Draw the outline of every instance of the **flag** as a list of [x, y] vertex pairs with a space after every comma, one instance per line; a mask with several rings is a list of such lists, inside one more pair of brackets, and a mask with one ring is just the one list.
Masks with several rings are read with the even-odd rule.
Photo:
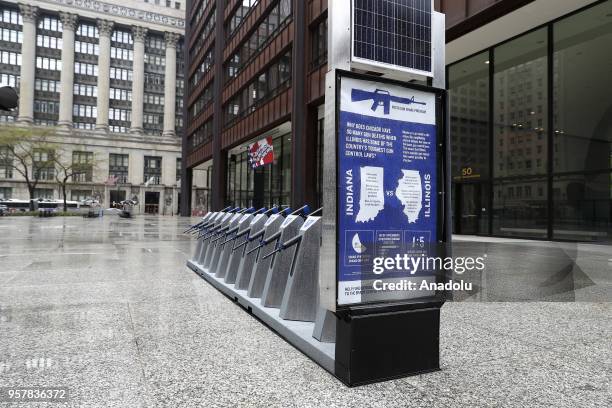
[[118, 180], [118, 177], [111, 175], [106, 179], [105, 185], [110, 186], [115, 186]]
[[249, 157], [249, 161], [253, 169], [268, 164], [273, 163], [274, 159], [274, 153], [272, 141], [272, 137], [267, 137], [248, 146]]

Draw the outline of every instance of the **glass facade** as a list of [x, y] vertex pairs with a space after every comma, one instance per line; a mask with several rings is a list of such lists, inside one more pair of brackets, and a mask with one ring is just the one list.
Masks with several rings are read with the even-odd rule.
[[240, 147], [232, 150], [228, 156], [228, 187], [226, 201], [238, 207], [246, 207], [253, 206], [257, 207], [290, 204], [291, 180], [291, 134], [287, 133], [273, 137], [274, 163], [253, 169], [249, 161], [247, 150], [248, 145], [267, 136], [263, 134]]
[[585, 241], [610, 241], [612, 237], [612, 111], [611, 77], [612, 55], [607, 50], [612, 42], [612, 1], [605, 1], [517, 37], [448, 67], [448, 82], [451, 98], [451, 125], [454, 233]]

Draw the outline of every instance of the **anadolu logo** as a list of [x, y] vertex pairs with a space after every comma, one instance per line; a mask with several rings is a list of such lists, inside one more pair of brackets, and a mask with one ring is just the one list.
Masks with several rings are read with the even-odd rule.
[[353, 88], [351, 92], [351, 102], [359, 102], [369, 100], [374, 101], [370, 110], [375, 111], [381, 106], [383, 106], [385, 115], [390, 115], [390, 106], [391, 102], [407, 105], [417, 104], [425, 106], [426, 102], [415, 101], [414, 95], [412, 98], [406, 98], [394, 96], [387, 90], [377, 89], [373, 92], [367, 91], [360, 89]]
[[356, 253], [360, 254], [364, 253], [367, 249], [367, 247], [361, 243], [360, 237], [359, 237], [358, 233], [355, 233], [352, 239], [352, 246], [353, 248]]

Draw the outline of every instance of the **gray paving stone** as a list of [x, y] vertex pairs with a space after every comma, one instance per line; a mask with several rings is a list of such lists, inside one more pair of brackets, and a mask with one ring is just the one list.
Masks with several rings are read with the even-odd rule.
[[[456, 297], [466, 301], [446, 303], [441, 314], [441, 372], [349, 389], [184, 266], [196, 246], [193, 240], [180, 234], [191, 220], [167, 217], [137, 217], [128, 221], [106, 216], [102, 221], [73, 218], [34, 219], [25, 217], [0, 219], [0, 385], [67, 385], [76, 392], [67, 406], [108, 407], [431, 407], [592, 407], [611, 406], [610, 375], [612, 371], [611, 326], [612, 248], [595, 245], [550, 243], [475, 237], [458, 237], [455, 254], [488, 254], [487, 271], [464, 275], [479, 285], [478, 290]], [[569, 273], [557, 275], [567, 264]]]

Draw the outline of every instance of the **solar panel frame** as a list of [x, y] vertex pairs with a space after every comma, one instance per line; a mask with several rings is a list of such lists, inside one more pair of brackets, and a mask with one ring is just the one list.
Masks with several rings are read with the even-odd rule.
[[[433, 32], [432, 21], [432, 15], [434, 11], [434, 0], [351, 0], [351, 64], [356, 65], [362, 65], [366, 68], [376, 71], [400, 71], [429, 77], [433, 76], [434, 59], [432, 37]], [[392, 30], [377, 29], [384, 26], [389, 19], [395, 20]], [[356, 53], [356, 46], [361, 47]], [[402, 23], [408, 21], [407, 25]]]

